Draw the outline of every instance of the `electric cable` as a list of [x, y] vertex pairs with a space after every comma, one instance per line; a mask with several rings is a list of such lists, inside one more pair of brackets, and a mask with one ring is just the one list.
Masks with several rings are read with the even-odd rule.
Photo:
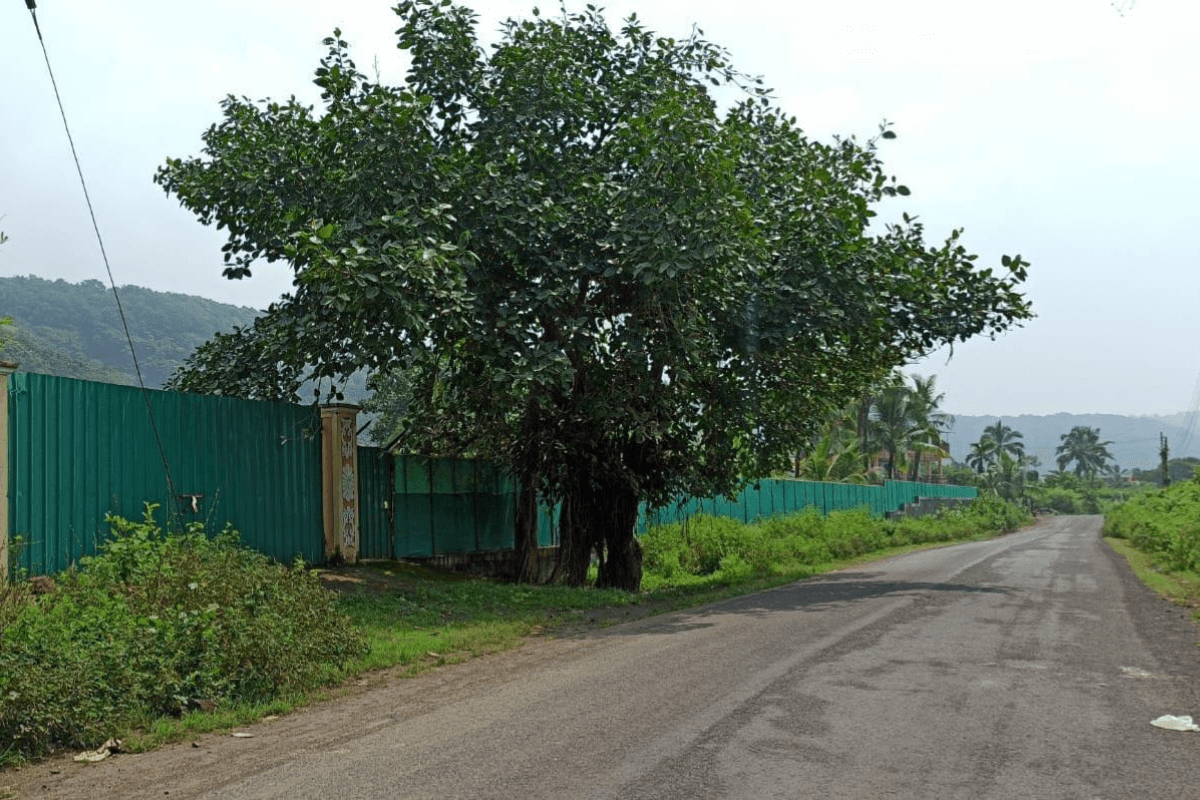
[[[76, 148], [69, 126], [64, 106], [51, 65], [48, 52], [36, 14], [36, 0], [24, 0], [30, 13], [43, 54], [72, 155], [100, 251], [106, 270], [132, 358], [142, 397], [146, 407], [152, 432], [161, 458], [169, 496], [172, 502], [169, 508], [174, 509], [176, 497], [168, 460], [139, 364], [127, 321], [117, 288]], [[168, 522], [174, 515], [168, 513]]]

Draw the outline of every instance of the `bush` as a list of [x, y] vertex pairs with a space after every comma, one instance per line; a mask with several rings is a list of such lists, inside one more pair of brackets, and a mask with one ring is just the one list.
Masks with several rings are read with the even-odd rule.
[[215, 703], [260, 702], [311, 689], [335, 677], [338, 666], [363, 653], [362, 641], [315, 576], [298, 563], [288, 568], [239, 545], [237, 533], [228, 529], [210, 539], [199, 524], [190, 525], [183, 533], [167, 535], [155, 524], [151, 505], [140, 523], [109, 516], [113, 536], [95, 556], [82, 559], [78, 568], [57, 576], [54, 592], [37, 597], [26, 595], [15, 612], [0, 602], [0, 753], [34, 757], [57, 746], [88, 747], [142, 720], [180, 712], [191, 701], [203, 700]]
[[1200, 484], [1194, 479], [1165, 488], [1144, 493], [1109, 511], [1105, 516], [1104, 535], [1128, 539], [1134, 547], [1161, 559], [1170, 570], [1200, 572]]
[[949, 541], [1015, 530], [1033, 520], [1028, 512], [995, 496], [985, 496], [963, 507], [947, 509], [936, 515], [887, 521], [872, 517], [867, 509], [833, 512], [824, 517], [813, 507], [799, 513], [766, 519], [754, 525], [745, 525], [732, 519], [702, 515], [683, 523], [653, 527], [641, 538], [645, 572], [643, 584], [648, 589], [669, 585], [680, 586], [707, 580], [729, 583], [742, 581], [754, 575], [796, 575], [831, 562], [850, 559], [891, 546]]

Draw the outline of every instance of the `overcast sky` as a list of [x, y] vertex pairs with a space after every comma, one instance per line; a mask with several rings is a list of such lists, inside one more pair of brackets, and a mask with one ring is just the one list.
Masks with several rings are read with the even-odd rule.
[[[684, 36], [694, 24], [731, 51], [736, 66], [761, 76], [811, 136], [872, 135], [886, 118], [899, 136], [883, 146], [884, 165], [914, 192], [888, 208], [923, 218], [931, 240], [963, 227], [965, 245], [989, 264], [1016, 252], [1033, 263], [1027, 288], [1038, 319], [996, 340], [975, 340], [909, 369], [937, 375], [951, 413], [1011, 415], [1060, 412], [1171, 413], [1188, 409], [1199, 369], [1197, 312], [1200, 308], [1200, 183], [1197, 39], [1200, 5], [1193, 0], [1141, 0], [1122, 14], [1107, 0], [1007, 0], [997, 3], [928, 0], [624, 1], [601, 4], [614, 24], [633, 10], [662, 35]], [[223, 279], [219, 232], [207, 229], [150, 181], [163, 159], [199, 154], [201, 132], [219, 119], [219, 100], [227, 94], [318, 101], [310, 78], [331, 28], [340, 25], [360, 67], [399, 82], [405, 67], [393, 37], [398, 21], [387, 2], [291, 0], [124, 0], [112, 3], [40, 0], [38, 14], [118, 283], [195, 294], [260, 309], [291, 286], [286, 266], [260, 267], [247, 282]], [[105, 276], [30, 15], [21, 0], [0, 1], [0, 227], [11, 239], [0, 250], [0, 275], [35, 275], [74, 281]], [[492, 38], [501, 18], [527, 14], [533, 3], [493, 0], [476, 3], [484, 38]]]

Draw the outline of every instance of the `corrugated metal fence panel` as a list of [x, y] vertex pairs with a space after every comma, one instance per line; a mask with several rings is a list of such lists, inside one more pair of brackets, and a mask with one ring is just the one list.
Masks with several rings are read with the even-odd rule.
[[163, 505], [157, 518], [163, 523], [167, 509], [183, 508], [179, 520], [205, 522], [211, 532], [232, 523], [247, 544], [279, 560], [290, 560], [297, 555], [314, 562], [323, 559], [319, 412], [317, 408], [148, 390], [147, 395], [163, 444], [176, 495], [199, 495], [194, 513], [189, 501], [173, 503], [141, 389], [20, 372], [10, 378], [10, 530], [24, 541], [16, 566], [35, 573], [60, 571], [95, 549], [97, 542], [107, 535], [106, 512], [140, 520], [144, 501]]
[[639, 514], [638, 531], [643, 533], [650, 527], [681, 522], [701, 514], [724, 516], [752, 524], [762, 519], [781, 514], [797, 513], [812, 506], [825, 516], [834, 511], [866, 508], [874, 516], [880, 517], [922, 497], [952, 497], [973, 498], [977, 496], [977, 488], [889, 480], [882, 486], [789, 480], [764, 479], [745, 487], [733, 502], [723, 498], [686, 498], [662, 508], [652, 509], [642, 508]]
[[392, 457], [382, 448], [359, 446], [358, 451], [360, 527], [359, 556], [365, 558], [393, 558], [394, 548], [391, 508], [393, 501], [391, 474]]
[[[517, 489], [511, 478], [489, 463], [473, 459], [430, 458], [398, 454], [394, 457], [395, 469], [395, 537], [394, 558], [419, 558], [442, 554], [497, 551], [513, 548]], [[548, 544], [554, 540], [556, 515], [542, 507], [539, 514], [539, 542]]]
[[433, 519], [430, 508], [431, 488], [428, 469], [422, 467], [414, 457], [396, 456], [395, 461], [395, 513], [394, 526], [395, 548], [394, 556], [398, 559], [422, 557], [433, 556]]

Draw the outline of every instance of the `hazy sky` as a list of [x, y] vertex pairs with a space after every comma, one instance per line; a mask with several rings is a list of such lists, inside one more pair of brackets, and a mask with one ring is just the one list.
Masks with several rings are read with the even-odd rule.
[[[951, 413], [1009, 415], [1052, 412], [1169, 413], [1187, 409], [1200, 368], [1196, 319], [1200, 298], [1199, 184], [1200, 72], [1194, 44], [1200, 22], [1196, 0], [1140, 0], [1122, 16], [1108, 0], [1008, 0], [996, 3], [929, 0], [635, 1], [602, 4], [614, 24], [633, 10], [661, 34], [683, 36], [695, 25], [731, 51], [735, 65], [774, 86], [779, 101], [813, 137], [874, 134], [883, 119], [893, 122], [899, 138], [883, 144], [884, 164], [914, 192], [886, 210], [918, 214], [934, 240], [961, 226], [966, 246], [989, 264], [1016, 252], [1033, 263], [1027, 290], [1039, 318], [995, 341], [975, 340], [910, 368], [937, 375]], [[310, 75], [324, 49], [319, 41], [340, 25], [360, 67], [397, 82], [405, 67], [393, 37], [398, 21], [387, 2], [291, 0], [124, 0], [112, 3], [40, 0], [38, 13], [117, 281], [262, 308], [291, 285], [287, 267], [262, 265], [248, 282], [223, 279], [219, 232], [206, 229], [150, 180], [165, 158], [199, 154], [201, 132], [219, 119], [219, 100], [227, 94], [318, 101]], [[11, 239], [0, 250], [0, 274], [71, 279], [106, 279], [30, 15], [20, 0], [0, 3], [0, 227]], [[527, 14], [533, 3], [492, 0], [474, 4], [486, 39], [506, 16]]]

